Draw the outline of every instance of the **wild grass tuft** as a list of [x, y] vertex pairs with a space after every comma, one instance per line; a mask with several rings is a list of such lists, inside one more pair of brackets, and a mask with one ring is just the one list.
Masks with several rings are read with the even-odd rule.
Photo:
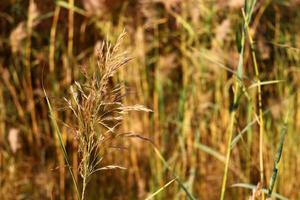
[[[103, 42], [98, 52], [96, 70], [90, 74], [87, 71], [83, 72], [85, 80], [81, 83], [76, 81], [70, 88], [70, 98], [64, 98], [68, 109], [70, 109], [76, 119], [74, 123], [68, 125], [75, 133], [75, 138], [78, 142], [78, 151], [80, 158], [79, 172], [82, 179], [81, 200], [85, 199], [86, 193], [86, 188], [91, 175], [98, 171], [112, 169], [126, 169], [123, 167], [115, 165], [101, 166], [101, 162], [103, 158], [103, 154], [107, 146], [105, 143], [121, 135], [116, 130], [122, 122], [126, 114], [131, 111], [139, 111], [150, 112], [151, 110], [141, 105], [124, 105], [123, 101], [125, 97], [124, 90], [124, 84], [118, 82], [112, 87], [112, 79], [119, 69], [125, 66], [130, 61], [127, 52], [120, 51], [120, 46], [124, 36], [126, 36], [124, 31], [119, 37], [114, 46], [107, 42]], [[61, 134], [59, 130], [55, 119], [52, 115], [53, 112], [46, 93], [45, 93], [50, 113], [52, 117], [65, 158], [67, 165], [72, 176], [77, 193], [79, 195], [77, 183], [73, 174], [67, 154], [61, 138]]]
[[141, 105], [124, 105], [123, 101], [124, 101], [125, 94], [123, 94], [124, 89], [124, 85], [120, 83], [116, 83], [113, 87], [111, 83], [113, 77], [117, 72], [118, 70], [126, 65], [130, 59], [127, 53], [120, 50], [121, 43], [125, 35], [124, 31], [119, 37], [115, 45], [103, 41], [103, 43], [98, 51], [97, 64], [96, 70], [90, 75], [87, 71], [85, 74], [85, 79], [82, 83], [76, 82], [70, 89], [71, 98], [65, 100], [69, 109], [71, 110], [76, 119], [76, 123], [70, 125], [75, 131], [78, 142], [78, 151], [80, 155], [80, 162], [79, 169], [82, 180], [82, 185], [81, 200], [85, 199], [85, 193], [87, 184], [91, 175], [100, 170], [113, 169], [125, 169], [122, 167], [113, 165], [105, 166], [101, 166], [101, 161], [103, 158], [103, 154], [106, 142], [120, 135], [117, 133], [117, 129], [122, 122], [126, 114], [131, 111], [139, 111], [150, 112], [150, 110]]

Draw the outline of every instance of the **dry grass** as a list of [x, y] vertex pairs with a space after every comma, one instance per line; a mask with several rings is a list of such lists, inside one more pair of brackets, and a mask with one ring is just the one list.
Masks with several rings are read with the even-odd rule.
[[120, 83], [116, 83], [116, 86], [112, 87], [109, 82], [120, 68], [125, 66], [128, 62], [130, 60], [126, 52], [120, 52], [120, 45], [125, 34], [122, 32], [114, 46], [106, 42], [104, 42], [99, 50], [98, 55], [96, 71], [91, 75], [85, 73], [85, 82], [81, 84], [77, 81], [70, 89], [71, 95], [70, 99], [65, 99], [68, 107], [72, 112], [76, 119], [76, 123], [69, 126], [75, 131], [75, 137], [78, 141], [78, 151], [80, 155], [80, 167], [79, 165], [80, 174], [83, 180], [82, 187], [82, 195], [81, 200], [85, 199], [85, 192], [88, 181], [91, 175], [98, 171], [117, 168], [120, 169], [124, 169], [124, 167], [113, 165], [101, 166], [101, 161], [103, 157], [103, 153], [108, 146], [106, 143], [110, 140], [114, 139], [119, 136], [125, 134], [121, 133], [117, 133], [117, 129], [122, 122], [125, 114], [131, 111], [139, 111], [150, 112], [150, 110], [141, 105], [134, 105], [132, 106], [124, 105], [124, 85]]
[[[300, 98], [299, 87], [300, 41], [298, 25], [300, 21], [299, 1], [253, 1], [233, 0], [229, 1], [179, 0], [134, 0], [130, 1], [112, 0], [62, 0], [56, 1], [17, 0], [13, 1], [1, 1], [0, 8], [0, 196], [6, 199], [197, 199], [262, 199], [265, 195], [281, 199], [299, 199], [299, 163]], [[153, 115], [130, 111], [150, 111], [135, 103], [139, 103], [153, 110]], [[43, 77], [45, 88], [49, 105], [45, 100], [42, 84]], [[126, 167], [126, 170], [101, 170]], [[126, 37], [121, 33], [125, 28], [127, 33]]]
[[[127, 135], [126, 133], [118, 133], [117, 131], [123, 120], [124, 116], [131, 111], [136, 111], [151, 112], [151, 110], [141, 105], [124, 105], [126, 95], [124, 92], [124, 84], [118, 83], [114, 86], [111, 85], [111, 80], [116, 73], [130, 61], [126, 52], [120, 51], [120, 46], [125, 35], [124, 31], [119, 37], [114, 45], [107, 42], [103, 42], [97, 54], [97, 66], [92, 74], [87, 73], [87, 68], [83, 69], [84, 79], [83, 83], [76, 82], [70, 89], [70, 99], [64, 98], [67, 108], [70, 109], [73, 115], [76, 120], [70, 124], [68, 124], [68, 128], [74, 132], [80, 158], [79, 165], [79, 172], [82, 179], [81, 200], [84, 200], [86, 195], [86, 188], [92, 174], [103, 170], [116, 169], [127, 169], [123, 167], [114, 165], [101, 166], [104, 153], [111, 143], [111, 140], [115, 140], [117, 137]], [[61, 138], [60, 142], [68, 166], [70, 166], [65, 148]], [[52, 109], [46, 93], [45, 93], [51, 115], [55, 121]], [[78, 194], [79, 189], [75, 179], [73, 179], [75, 188]], [[72, 178], [74, 172], [69, 167]], [[62, 134], [57, 130], [60, 139]]]

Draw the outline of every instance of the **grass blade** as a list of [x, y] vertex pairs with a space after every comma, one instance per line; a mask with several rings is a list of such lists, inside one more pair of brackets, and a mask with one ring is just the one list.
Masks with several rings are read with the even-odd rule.
[[273, 173], [270, 180], [270, 183], [268, 191], [268, 196], [271, 196], [272, 194], [273, 189], [275, 184], [276, 179], [277, 179], [279, 167], [280, 161], [282, 154], [284, 142], [287, 130], [287, 124], [288, 114], [285, 120], [284, 124], [281, 130], [280, 142], [278, 148], [274, 163]]
[[226, 159], [227, 158], [220, 153], [208, 146], [198, 143], [194, 145], [196, 146], [196, 147], [210, 155], [216, 158], [216, 159], [225, 163]]
[[189, 192], [185, 185], [179, 180], [177, 175], [176, 174], [172, 169], [171, 167], [161, 154], [157, 148], [153, 145], [154, 150], [156, 154], [157, 154], [159, 158], [163, 163], [167, 169], [171, 172], [172, 172], [173, 176], [174, 176], [176, 181], [179, 185], [184, 191], [187, 195], [190, 200], [196, 200], [196, 198], [191, 194], [193, 193]]
[[[250, 128], [255, 124], [257, 123], [257, 119], [255, 119], [253, 120], [246, 125], [244, 129], [243, 127], [243, 130], [238, 133], [236, 137], [234, 137], [231, 143], [231, 149], [233, 149], [236, 145], [238, 142], [243, 136], [247, 131]], [[271, 111], [269, 110], [271, 109], [268, 109], [264, 111], [263, 114], [264, 116]]]
[[250, 85], [248, 88], [248, 89], [255, 88], [260, 85], [261, 86], [266, 85], [280, 83], [285, 81], [283, 80], [272, 80], [268, 81], [260, 81]]
[[175, 178], [173, 179], [159, 189], [155, 192], [153, 193], [144, 200], [150, 200], [151, 199], [155, 197], [153, 196], [155, 196], [167, 187], [177, 179]]
[[46, 92], [43, 86], [43, 90], [47, 103], [48, 109], [49, 109], [51, 121], [55, 129], [55, 131], [59, 140], [59, 143], [61, 148], [63, 152], [64, 157], [66, 162], [66, 164], [71, 175], [73, 183], [74, 183], [75, 187], [76, 194], [78, 199], [80, 199], [80, 195], [78, 185], [73, 172], [71, 168], [71, 167], [66, 150], [64, 145], [63, 142], [62, 136], [58, 126], [57, 122], [53, 113], [53, 110]]
[[[256, 186], [251, 184], [245, 183], [236, 183], [238, 184], [234, 184], [230, 187], [236, 187], [248, 189], [254, 190], [256, 187]], [[281, 200], [289, 200], [289, 199], [277, 193], [274, 193], [270, 196]], [[262, 193], [267, 194], [268, 192], [268, 190], [264, 188], [260, 191], [262, 191]]]
[[196, 199], [193, 195], [181, 181], [177, 175], [172, 169], [171, 167], [160, 152], [153, 142], [149, 139], [139, 135], [140, 134], [128, 134], [124, 136], [134, 138], [140, 139], [149, 143], [150, 143], [154, 150], [157, 155], [164, 165], [167, 170], [170, 171], [175, 178], [176, 181], [181, 188], [186, 194], [188, 198], [188, 199], [192, 200], [196, 200]]

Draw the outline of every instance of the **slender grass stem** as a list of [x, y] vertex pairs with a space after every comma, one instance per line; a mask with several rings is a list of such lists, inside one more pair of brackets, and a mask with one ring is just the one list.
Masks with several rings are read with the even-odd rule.
[[276, 156], [274, 162], [273, 173], [270, 180], [268, 191], [268, 197], [271, 197], [272, 195], [273, 189], [275, 185], [276, 179], [277, 179], [279, 170], [280, 162], [282, 156], [284, 143], [287, 131], [288, 123], [288, 121], [290, 110], [289, 108], [287, 115], [286, 113], [286, 117], [284, 121], [283, 127], [281, 128], [280, 135], [279, 145], [278, 147]]
[[144, 200], [148, 200], [152, 199], [158, 194], [166, 188], [176, 180], [176, 178], [173, 179], [160, 188], [155, 192], [153, 193]]
[[60, 6], [56, 6], [55, 9], [54, 13], [53, 20], [50, 32], [50, 37], [49, 54], [49, 66], [50, 72], [53, 72], [55, 67], [55, 39], [58, 21], [58, 20], [60, 13]]
[[228, 136], [227, 148], [225, 166], [223, 179], [222, 186], [220, 200], [224, 200], [225, 196], [226, 187], [227, 181], [229, 164], [231, 152], [231, 148], [230, 148], [233, 135], [233, 132], [235, 121], [236, 112], [238, 100], [238, 90], [239, 86], [238, 81], [239, 80], [235, 79], [234, 90], [234, 99], [233, 106], [230, 117], [230, 125], [228, 130], [229, 138]]
[[155, 152], [159, 158], [163, 163], [167, 170], [171, 172], [173, 175], [175, 179], [175, 180], [181, 188], [186, 194], [189, 200], [196, 200], [196, 199], [193, 195], [181, 181], [175, 172], [168, 163], [157, 148], [151, 143], [153, 148]]
[[[261, 87], [260, 75], [258, 67], [257, 59], [256, 57], [254, 44], [253, 39], [250, 32], [249, 27], [247, 22], [245, 27], [251, 49], [251, 53], [254, 67], [255, 73], [255, 78], [257, 82], [258, 98], [259, 119], [259, 155], [260, 175], [260, 180], [263, 185], [264, 183], [264, 170], [263, 151], [263, 146], [264, 122], [263, 118], [262, 101], [262, 94]], [[247, 19], [244, 10], [242, 11], [245, 22]], [[266, 194], [262, 193], [262, 199], [265, 199], [265, 195]]]
[[38, 146], [40, 145], [39, 134], [38, 136], [39, 131], [39, 127], [37, 121], [36, 111], [34, 99], [31, 70], [31, 59], [32, 47], [32, 43], [31, 39], [34, 25], [34, 18], [33, 13], [35, 9], [35, 4], [33, 0], [29, 2], [28, 14], [27, 27], [27, 43], [25, 51], [25, 67], [26, 65], [25, 82], [24, 89], [28, 90], [27, 91], [29, 107], [32, 124], [32, 130]]
[[[88, 174], [87, 169], [88, 171], [87, 167], [87, 163], [85, 162], [83, 162], [83, 166], [84, 164], [83, 169], [82, 184], [81, 200], [84, 200], [85, 196], [86, 187], [87, 183], [87, 176]], [[86, 152], [85, 153], [86, 155]]]
[[74, 184], [75, 188], [75, 192], [78, 200], [80, 199], [80, 193], [78, 187], [78, 185], [71, 167], [66, 150], [64, 145], [63, 142], [62, 136], [56, 121], [55, 117], [53, 113], [52, 107], [49, 100], [46, 92], [44, 88], [43, 89], [47, 103], [50, 114], [50, 117], [53, 125], [55, 129], [55, 131], [59, 140], [60, 146], [63, 152], [67, 167], [69, 171], [72, 178], [72, 180]]

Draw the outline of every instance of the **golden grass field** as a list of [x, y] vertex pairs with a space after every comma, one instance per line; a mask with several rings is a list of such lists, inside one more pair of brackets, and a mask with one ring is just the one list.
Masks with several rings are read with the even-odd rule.
[[94, 200], [135, 200], [228, 199], [232, 200], [249, 199], [300, 199], [300, 90], [300, 0], [260, 0], [36, 0], [1, 0], [0, 8], [0, 200], [63, 199]]

